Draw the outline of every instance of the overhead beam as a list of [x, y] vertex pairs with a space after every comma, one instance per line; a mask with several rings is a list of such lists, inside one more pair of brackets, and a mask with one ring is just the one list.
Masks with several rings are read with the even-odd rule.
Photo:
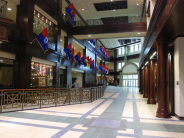
[[134, 32], [145, 32], [147, 31], [147, 27], [146, 22], [141, 22], [139, 23], [124, 23], [120, 24], [104, 25], [89, 26], [85, 26], [77, 27], [73, 28], [72, 33], [71, 31], [72, 35], [79, 35], [96, 34], [113, 33], [117, 33]]

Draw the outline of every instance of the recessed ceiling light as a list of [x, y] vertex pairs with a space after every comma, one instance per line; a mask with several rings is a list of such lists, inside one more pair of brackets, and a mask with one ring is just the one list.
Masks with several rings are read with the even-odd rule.
[[139, 5], [138, 3], [137, 5]]
[[114, 0], [110, 0], [112, 1]]
[[115, 10], [116, 9], [112, 10], [115, 11]]
[[88, 37], [91, 37], [91, 35], [88, 35]]
[[83, 11], [85, 10], [83, 9], [82, 9]]
[[9, 11], [11, 11], [11, 8], [8, 8]]
[[62, 41], [62, 39], [59, 40]]
[[140, 34], [139, 32], [138, 34]]

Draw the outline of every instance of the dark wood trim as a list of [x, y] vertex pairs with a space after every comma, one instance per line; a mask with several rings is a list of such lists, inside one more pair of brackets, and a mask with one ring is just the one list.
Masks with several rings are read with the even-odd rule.
[[[178, 1], [179, 0], [157, 0], [155, 6], [150, 23], [145, 39], [141, 52], [139, 59], [139, 64], [142, 65], [145, 59], [149, 52], [155, 41], [159, 35], [170, 15], [172, 11], [176, 5]], [[169, 33], [167, 32], [164, 34], [166, 35]]]
[[141, 22], [143, 20], [144, 12], [146, 5], [146, 0], [144, 0], [143, 4], [141, 17]]
[[184, 117], [181, 117], [176, 114], [175, 113], [175, 117], [180, 120], [184, 120]]

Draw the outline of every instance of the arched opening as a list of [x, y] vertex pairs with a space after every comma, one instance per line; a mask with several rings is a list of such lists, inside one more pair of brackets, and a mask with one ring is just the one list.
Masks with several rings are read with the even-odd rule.
[[137, 81], [139, 81], [138, 77], [139, 79], [138, 70], [137, 72], [138, 67], [135, 63], [131, 62], [132, 63], [125, 64], [123, 68], [122, 67], [122, 71], [120, 76], [121, 82], [120, 80], [120, 85], [124, 87], [138, 87], [139, 82]]

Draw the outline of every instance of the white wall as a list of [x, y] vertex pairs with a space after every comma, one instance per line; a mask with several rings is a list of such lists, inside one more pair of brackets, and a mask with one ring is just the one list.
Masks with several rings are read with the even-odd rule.
[[[184, 61], [183, 63], [184, 53], [183, 55], [184, 49], [183, 45], [184, 43], [184, 37], [180, 37], [176, 39], [174, 43], [174, 92], [175, 96], [174, 94], [175, 100], [175, 112], [178, 116], [183, 117], [184, 117]], [[177, 81], [179, 81], [179, 85], [177, 85]]]
[[[75, 72], [77, 73], [72, 72], [72, 78], [77, 78], [77, 82], [79, 83], [79, 87], [83, 87], [82, 84], [83, 78], [82, 73]], [[72, 83], [72, 82], [71, 81], [71, 83]]]
[[133, 65], [129, 64], [131, 65], [126, 65], [123, 70], [123, 73], [137, 73], [137, 68]]

